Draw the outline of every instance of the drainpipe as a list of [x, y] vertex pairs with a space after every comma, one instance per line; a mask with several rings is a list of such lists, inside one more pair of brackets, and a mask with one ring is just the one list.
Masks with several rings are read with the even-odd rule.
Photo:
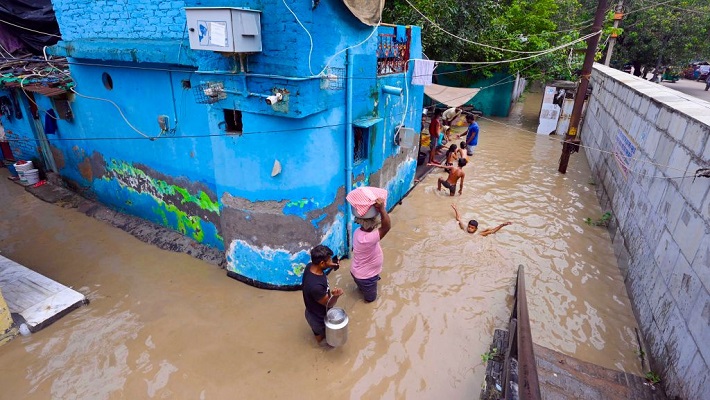
[[[346, 155], [345, 182], [345, 189], [346, 195], [351, 191], [352, 185], [352, 179], [354, 158], [353, 149], [352, 112], [353, 84], [353, 58], [351, 50], [349, 48], [346, 52], [346, 110], [345, 114], [346, 124], [345, 157]], [[352, 221], [351, 208], [346, 201], [345, 208], [345, 214], [347, 229], [347, 249], [348, 259], [351, 255], [352, 233], [353, 226]]]

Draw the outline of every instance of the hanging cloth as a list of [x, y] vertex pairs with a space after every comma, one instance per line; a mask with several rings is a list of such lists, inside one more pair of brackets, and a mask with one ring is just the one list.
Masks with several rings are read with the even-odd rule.
[[343, 0], [343, 2], [353, 15], [359, 19], [363, 23], [370, 26], [375, 26], [381, 22], [383, 7], [384, 9], [385, 0]]
[[412, 79], [412, 85], [416, 85], [425, 86], [432, 84], [432, 77], [435, 65], [435, 61], [428, 60], [414, 59], [414, 65]]
[[49, 110], [45, 112], [44, 130], [46, 135], [53, 134], [57, 134], [57, 117], [53, 109], [49, 109]]

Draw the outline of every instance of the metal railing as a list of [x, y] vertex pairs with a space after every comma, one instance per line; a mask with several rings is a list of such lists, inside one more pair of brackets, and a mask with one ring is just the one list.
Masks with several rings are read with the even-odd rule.
[[[537, 366], [534, 353], [528, 311], [525, 284], [524, 267], [519, 265], [515, 293], [515, 301], [509, 322], [509, 338], [504, 365], [504, 376], [503, 399], [539, 400], [541, 397], [537, 372]], [[517, 374], [513, 374], [511, 370], [512, 358], [517, 362]], [[511, 380], [517, 384], [517, 394], [511, 388]], [[517, 376], [517, 382], [514, 381]]]

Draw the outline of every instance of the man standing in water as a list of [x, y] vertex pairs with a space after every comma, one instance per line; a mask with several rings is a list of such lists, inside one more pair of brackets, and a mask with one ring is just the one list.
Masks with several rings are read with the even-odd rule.
[[[478, 228], [478, 222], [475, 220], [470, 220], [465, 226], [460, 217], [457, 207], [453, 204], [451, 205], [455, 212], [455, 217], [457, 221], [460, 228], [468, 233], [473, 234], [477, 232]], [[504, 227], [512, 224], [511, 222], [507, 222], [497, 226], [493, 228], [486, 229], [478, 233], [482, 236], [487, 236], [493, 234], [497, 232]]]
[[362, 293], [366, 304], [375, 300], [377, 296], [377, 287], [383, 265], [383, 253], [380, 244], [381, 239], [388, 233], [391, 227], [391, 222], [383, 199], [378, 198], [373, 206], [378, 212], [380, 216], [380, 221], [377, 217], [366, 219], [356, 217], [354, 221], [361, 226], [353, 234], [353, 256], [351, 266], [351, 274], [358, 288]]
[[321, 344], [326, 335], [325, 323], [325, 319], [327, 308], [333, 307], [337, 302], [339, 297], [343, 294], [343, 290], [339, 288], [334, 288], [330, 290], [325, 270], [329, 268], [338, 268], [339, 264], [331, 258], [334, 253], [329, 247], [323, 245], [319, 245], [310, 250], [311, 261], [304, 270], [302, 281], [302, 291], [305, 308], [305, 317], [315, 336], [316, 341]]
[[[475, 146], [477, 146], [479, 130], [479, 127], [476, 121], [477, 115], [473, 114], [469, 114], [466, 116], [466, 120], [469, 125], [465, 135], [466, 137], [466, 147], [468, 156], [473, 156]], [[458, 136], [463, 138], [464, 134]]]
[[459, 196], [462, 192], [465, 174], [462, 168], [468, 163], [466, 159], [459, 158], [457, 161], [457, 166], [451, 167], [447, 166], [443, 166], [439, 164], [429, 163], [428, 165], [435, 167], [444, 168], [450, 168], [449, 174], [446, 180], [438, 177], [438, 184], [437, 189], [441, 190], [442, 186], [446, 187], [450, 192], [450, 196], [454, 196], [456, 191], [456, 185], [460, 178], [460, 183]]

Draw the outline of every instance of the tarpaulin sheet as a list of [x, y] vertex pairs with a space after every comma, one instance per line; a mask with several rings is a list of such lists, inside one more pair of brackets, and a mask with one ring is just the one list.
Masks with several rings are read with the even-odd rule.
[[424, 87], [425, 94], [434, 100], [449, 107], [458, 107], [464, 105], [474, 97], [481, 89], [479, 88], [466, 88], [452, 87], [435, 84], [432, 84]]
[[343, 0], [344, 3], [353, 14], [363, 23], [370, 26], [376, 26], [381, 20], [382, 12], [385, 4], [385, 0]]
[[[59, 29], [56, 19], [51, 0], [2, 0], [0, 3], [0, 20], [6, 21], [10, 23], [34, 30], [59, 36]], [[43, 46], [54, 45], [60, 38], [49, 35], [38, 33], [0, 22], [3, 26], [5, 32], [9, 32], [23, 44], [26, 50], [36, 54], [41, 54]]]

